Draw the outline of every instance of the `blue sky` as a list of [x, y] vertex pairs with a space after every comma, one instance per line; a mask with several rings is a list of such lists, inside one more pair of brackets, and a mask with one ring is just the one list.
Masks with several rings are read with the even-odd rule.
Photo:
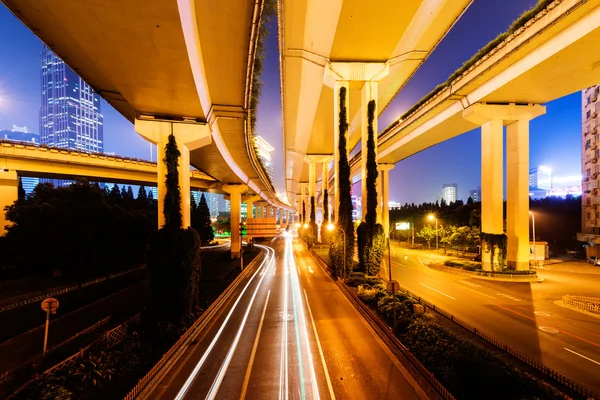
[[[536, 0], [475, 0], [462, 18], [382, 115], [378, 123], [381, 130], [446, 78], [468, 58], [511, 24], [522, 12], [535, 4]], [[459, 198], [467, 199], [469, 190], [478, 187], [480, 180], [480, 137], [478, 129], [424, 151], [398, 163], [390, 174], [390, 201], [415, 202], [433, 201], [440, 195], [443, 183], [459, 183]], [[41, 42], [4, 7], [0, 6], [0, 118], [0, 129], [9, 129], [13, 124], [25, 125], [33, 132], [39, 132], [40, 82], [40, 60]], [[547, 104], [547, 113], [532, 122], [530, 132], [530, 166], [549, 165], [557, 176], [579, 175], [581, 167], [581, 93], [575, 93]], [[274, 157], [275, 185], [281, 191], [284, 182], [279, 79], [276, 29], [272, 27], [267, 46], [267, 57], [263, 79], [264, 85], [258, 112], [257, 134], [262, 135], [275, 147]], [[132, 125], [103, 100], [105, 151], [138, 158], [150, 158], [149, 144], [134, 132]]]

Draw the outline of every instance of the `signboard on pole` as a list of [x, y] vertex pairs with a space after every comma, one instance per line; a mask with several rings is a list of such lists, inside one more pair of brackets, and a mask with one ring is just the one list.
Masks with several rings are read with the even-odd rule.
[[42, 301], [41, 306], [42, 310], [43, 310], [50, 313], [55, 314], [57, 309], [59, 305], [59, 301], [57, 299], [53, 298], [47, 298]]
[[409, 230], [410, 228], [410, 223], [406, 222], [396, 222], [395, 225], [395, 229], [398, 230]]

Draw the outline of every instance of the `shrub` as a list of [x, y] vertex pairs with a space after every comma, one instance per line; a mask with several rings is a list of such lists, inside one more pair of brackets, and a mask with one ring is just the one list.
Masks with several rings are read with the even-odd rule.
[[456, 268], [461, 268], [465, 270], [472, 271], [474, 271], [478, 269], [481, 269], [480, 264], [478, 264], [466, 261], [458, 260], [448, 260], [444, 262], [444, 265], [449, 267]]
[[393, 322], [394, 318], [398, 319], [401, 318], [407, 318], [412, 317], [412, 301], [402, 295], [393, 294], [387, 294], [380, 298], [377, 304], [377, 309], [385, 319]]
[[346, 284], [353, 287], [357, 287], [358, 285], [366, 283], [365, 282], [365, 277], [364, 272], [351, 272], [346, 280]]
[[372, 305], [376, 305], [379, 300], [379, 298], [383, 297], [386, 293], [384, 287], [383, 289], [380, 285], [376, 286], [360, 285], [358, 287], [358, 296], [361, 300], [367, 304]]

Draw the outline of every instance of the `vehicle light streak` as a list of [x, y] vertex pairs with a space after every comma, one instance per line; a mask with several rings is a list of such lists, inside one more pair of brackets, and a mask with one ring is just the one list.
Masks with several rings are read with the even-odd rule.
[[288, 378], [288, 363], [287, 340], [288, 307], [287, 306], [288, 293], [287, 276], [289, 273], [288, 263], [287, 240], [286, 241], [286, 250], [284, 253], [284, 276], [283, 280], [284, 290], [283, 300], [282, 323], [281, 345], [280, 368], [279, 400], [288, 400], [289, 379]]
[[[216, 396], [223, 380], [230, 364], [236, 349], [242, 334], [246, 326], [246, 322], [253, 305], [254, 301], [263, 281], [266, 275], [265, 275], [263, 270], [262, 276], [257, 285], [251, 298], [243, 318], [242, 322], [241, 322], [234, 340], [230, 347], [226, 357], [222, 364], [214, 381], [206, 398], [211, 400], [215, 399]], [[268, 265], [265, 270], [269, 268]]]
[[305, 372], [303, 368], [303, 359], [307, 361], [307, 365], [310, 381], [310, 389], [312, 389], [312, 399], [320, 399], [320, 397], [313, 360], [309, 339], [306, 317], [303, 304], [303, 298], [300, 287], [298, 274], [294, 273], [298, 268], [295, 263], [291, 245], [289, 248], [289, 266], [292, 291], [292, 297], [294, 312], [294, 319], [296, 335], [296, 343], [298, 351], [298, 364], [300, 377], [301, 393], [302, 399], [306, 399], [305, 376]]
[[184, 397], [212, 350], [219, 339], [237, 306], [242, 297], [252, 282], [262, 269], [266, 262], [268, 267], [272, 261], [273, 263], [274, 250], [268, 247], [260, 245], [255, 245], [267, 251], [267, 255], [245, 286], [241, 293], [239, 295], [213, 339], [190, 375], [178, 393], [175, 399], [180, 400]]

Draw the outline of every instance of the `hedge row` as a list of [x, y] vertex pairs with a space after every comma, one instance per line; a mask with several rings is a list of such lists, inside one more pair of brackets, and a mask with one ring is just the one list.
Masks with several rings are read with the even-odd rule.
[[[428, 315], [418, 315], [413, 312], [413, 304], [417, 302], [408, 294], [401, 292], [392, 294], [387, 291], [382, 280], [354, 272], [346, 282], [351, 286], [357, 286], [358, 295], [361, 300], [376, 311], [380, 317], [391, 326], [396, 326], [395, 335], [417, 358], [454, 396], [460, 399], [552, 399], [566, 399], [567, 397], [552, 386], [524, 371], [516, 368], [486, 349], [474, 342], [459, 336], [437, 323]], [[396, 320], [394, 325], [394, 310]]]

